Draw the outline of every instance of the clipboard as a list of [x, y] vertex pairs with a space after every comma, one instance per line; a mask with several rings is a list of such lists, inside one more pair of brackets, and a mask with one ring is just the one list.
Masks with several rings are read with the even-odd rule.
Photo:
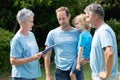
[[54, 45], [50, 46], [46, 49], [43, 51], [42, 50], [42, 55], [46, 54], [48, 51], [53, 49], [56, 45], [55, 43]]

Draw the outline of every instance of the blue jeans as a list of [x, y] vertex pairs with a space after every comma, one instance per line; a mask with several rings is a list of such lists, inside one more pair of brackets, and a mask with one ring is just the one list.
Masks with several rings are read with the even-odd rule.
[[[56, 69], [55, 76], [54, 75], [54, 80], [70, 80], [70, 70], [66, 71], [60, 70], [61, 69]], [[83, 72], [82, 69], [79, 71], [77, 71], [76, 76], [77, 80], [84, 80]]]
[[58, 69], [56, 69], [55, 76], [54, 75], [54, 80], [70, 80], [70, 75], [69, 77], [70, 71], [68, 70], [69, 71], [65, 71]]
[[[77, 64], [77, 60], [75, 60], [71, 68], [71, 72], [75, 74], [77, 73], [76, 66]], [[81, 67], [80, 68], [81, 70]]]
[[29, 79], [18, 77], [20, 78], [16, 77], [13, 77], [12, 80], [37, 80], [35, 79]]
[[84, 80], [84, 76], [83, 72], [82, 67], [80, 67], [80, 71], [77, 71], [76, 68], [77, 60], [75, 60], [71, 69], [71, 72], [75, 74], [77, 79], [78, 80]]
[[76, 72], [76, 76], [77, 80], [84, 80], [84, 76], [83, 71], [81, 66], [81, 70]]

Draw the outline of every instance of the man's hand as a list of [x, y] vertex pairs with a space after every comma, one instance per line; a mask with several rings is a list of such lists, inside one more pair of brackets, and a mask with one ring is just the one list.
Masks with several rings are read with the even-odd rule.
[[49, 74], [50, 75], [46, 75], [46, 80], [53, 80], [51, 75]]
[[109, 74], [108, 76], [106, 72], [100, 72], [99, 75], [99, 77], [104, 79], [109, 77]]

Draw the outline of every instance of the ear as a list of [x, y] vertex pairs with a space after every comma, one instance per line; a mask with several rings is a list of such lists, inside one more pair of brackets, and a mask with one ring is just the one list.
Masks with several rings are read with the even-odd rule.
[[68, 17], [69, 19], [70, 21], [71, 15], [70, 13]]
[[24, 22], [20, 21], [19, 23], [22, 27], [24, 24]]
[[94, 14], [95, 20], [99, 19], [98, 18], [98, 15], [96, 14]]

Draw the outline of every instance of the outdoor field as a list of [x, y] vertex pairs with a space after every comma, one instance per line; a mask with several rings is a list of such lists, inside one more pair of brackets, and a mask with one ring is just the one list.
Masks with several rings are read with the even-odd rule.
[[[83, 66], [84, 76], [84, 80], [91, 80], [91, 70], [89, 64], [87, 64]], [[36, 80], [45, 80], [45, 70], [46, 69], [42, 68], [42, 77]], [[51, 67], [52, 75], [54, 75], [55, 66], [53, 64]], [[119, 62], [119, 64], [118, 67], [120, 73], [120, 64]], [[120, 61], [120, 57], [119, 60], [120, 63]]]
[[[84, 76], [84, 80], [91, 80], [91, 70], [89, 64], [87, 64], [83, 66]], [[36, 80], [45, 80], [45, 68], [43, 67], [41, 67], [41, 70], [42, 76]], [[55, 64], [53, 63], [52, 62], [51, 68], [52, 69], [50, 69], [53, 76], [54, 78], [54, 74], [55, 70], [54, 72], [55, 68]], [[2, 80], [11, 80], [10, 75], [11, 74], [6, 73], [8, 74], [3, 74], [5, 75], [9, 75], [7, 76], [2, 78]], [[119, 73], [120, 71], [120, 64], [119, 62], [118, 67]], [[119, 61], [120, 63], [120, 59], [119, 57]], [[120, 76], [119, 75], [119, 77], [120, 77]], [[0, 79], [1, 80], [1, 77]]]

